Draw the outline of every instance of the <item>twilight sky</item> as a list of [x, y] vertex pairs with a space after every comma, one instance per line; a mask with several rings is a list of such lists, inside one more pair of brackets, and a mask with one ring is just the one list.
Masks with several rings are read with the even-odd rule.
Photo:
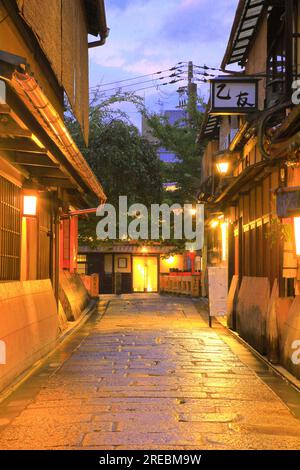
[[[111, 30], [109, 38], [104, 46], [90, 50], [90, 85], [103, 84], [103, 89], [110, 89], [118, 85], [104, 85], [107, 83], [152, 73], [170, 68], [179, 62], [192, 60], [194, 64], [201, 65], [206, 64], [213, 67], [219, 67], [221, 61], [225, 51], [238, 0], [106, 0], [107, 23]], [[162, 87], [161, 91], [152, 88], [138, 92], [145, 97], [146, 105], [157, 111], [173, 108], [178, 104], [177, 87], [186, 83], [182, 82]], [[133, 86], [123, 88], [123, 90], [135, 90], [157, 84], [153, 79], [158, 77], [154, 75], [123, 83], [137, 83]], [[139, 126], [140, 118], [133, 107], [127, 107], [126, 109], [134, 123]], [[199, 94], [205, 95], [208, 89], [207, 85], [199, 83]], [[172, 72], [167, 72], [159, 76], [166, 76]], [[136, 84], [147, 80], [152, 80], [142, 84]], [[167, 78], [159, 83], [171, 80]]]

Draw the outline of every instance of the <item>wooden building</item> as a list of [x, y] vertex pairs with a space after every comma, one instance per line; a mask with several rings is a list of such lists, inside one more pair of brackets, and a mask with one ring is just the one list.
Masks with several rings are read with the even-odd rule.
[[253, 0], [240, 0], [238, 6], [225, 56], [221, 65], [222, 75], [212, 80], [211, 97], [199, 138], [207, 142], [206, 149], [202, 162], [202, 180], [198, 199], [206, 204], [206, 243], [203, 252], [204, 266], [225, 266], [228, 270], [228, 285], [231, 286], [229, 324], [263, 354], [271, 355], [276, 349], [276, 361], [280, 360], [299, 377], [300, 371], [291, 361], [293, 340], [300, 330], [300, 268], [299, 256], [300, 176], [299, 150], [300, 110], [299, 103], [292, 99], [296, 84], [300, 77], [300, 2], [296, 0], [269, 1]]
[[162, 246], [158, 243], [141, 245], [134, 242], [129, 243], [117, 242], [110, 245], [103, 244], [94, 249], [83, 246], [79, 247], [78, 264], [78, 271], [84, 278], [85, 274], [89, 276], [96, 274], [99, 280], [99, 294], [105, 294], [152, 293], [179, 293], [196, 296], [200, 296], [200, 284], [201, 280], [200, 269], [200, 262], [194, 253], [172, 254], [172, 247]]
[[[89, 116], [88, 48], [103, 45], [108, 34], [103, 0], [1, 0], [0, 5], [0, 304], [0, 338], [7, 346], [7, 364], [0, 366], [0, 387], [52, 348], [61, 327], [57, 311], [59, 300], [60, 268], [72, 273], [76, 270], [77, 254], [77, 218], [68, 216], [71, 210], [90, 207], [90, 197], [102, 202], [106, 200], [101, 185], [76, 146], [64, 123], [64, 98], [68, 99], [73, 112], [79, 123], [86, 142], [88, 138]], [[96, 40], [89, 43], [89, 35], [95, 36]]]

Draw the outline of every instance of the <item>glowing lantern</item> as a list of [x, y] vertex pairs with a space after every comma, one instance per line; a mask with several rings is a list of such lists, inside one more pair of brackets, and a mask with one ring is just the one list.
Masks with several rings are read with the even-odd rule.
[[219, 221], [217, 220], [213, 220], [210, 225], [210, 226], [213, 230], [215, 228], [219, 225]]
[[228, 172], [229, 168], [229, 161], [222, 159], [224, 160], [220, 160], [216, 163], [217, 169], [218, 171], [221, 176], [225, 176]]
[[24, 195], [23, 202], [23, 216], [26, 217], [35, 217], [37, 214], [37, 196], [31, 195]]

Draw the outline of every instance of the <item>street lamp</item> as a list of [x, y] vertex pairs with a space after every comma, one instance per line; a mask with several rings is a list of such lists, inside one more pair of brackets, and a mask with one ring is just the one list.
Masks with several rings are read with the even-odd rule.
[[210, 227], [213, 229], [215, 228], [219, 225], [219, 221], [218, 220], [214, 220], [210, 223]]
[[37, 196], [35, 195], [24, 195], [23, 200], [23, 216], [26, 217], [36, 217], [37, 213]]
[[167, 264], [171, 265], [173, 264], [175, 260], [174, 256], [171, 256], [166, 259]]
[[217, 169], [218, 171], [221, 176], [225, 176], [228, 172], [229, 168], [229, 161], [226, 159], [221, 159], [216, 162]]

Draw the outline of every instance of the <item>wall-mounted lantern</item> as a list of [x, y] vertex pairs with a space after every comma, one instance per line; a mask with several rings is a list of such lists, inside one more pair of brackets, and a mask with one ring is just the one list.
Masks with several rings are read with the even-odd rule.
[[213, 220], [210, 224], [210, 226], [213, 230], [214, 229], [219, 226], [219, 220]]
[[224, 158], [221, 158], [223, 159], [218, 160], [216, 164], [217, 169], [220, 175], [223, 176], [227, 175], [227, 174], [229, 170], [229, 160]]
[[25, 194], [23, 197], [23, 216], [26, 217], [36, 217], [37, 213], [37, 196], [32, 194]]

